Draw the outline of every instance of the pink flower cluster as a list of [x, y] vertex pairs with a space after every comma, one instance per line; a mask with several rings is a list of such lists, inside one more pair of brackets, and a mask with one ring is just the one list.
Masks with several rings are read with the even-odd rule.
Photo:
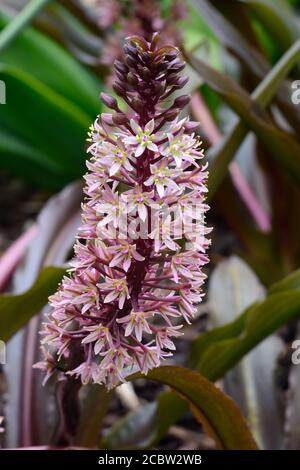
[[[102, 383], [111, 388], [124, 381], [130, 372], [137, 369], [146, 375], [149, 369], [156, 367], [175, 350], [174, 340], [181, 335], [182, 319], [190, 323], [202, 298], [201, 287], [206, 277], [201, 268], [209, 261], [205, 253], [209, 243], [205, 235], [210, 231], [205, 225], [206, 166], [200, 165], [203, 154], [195, 130], [198, 125], [187, 118], [178, 119], [179, 112], [189, 101], [185, 95], [175, 99], [171, 106], [166, 104], [172, 92], [184, 86], [186, 78], [179, 75], [184, 66], [175, 47], [158, 47], [158, 39], [155, 35], [151, 44], [138, 37], [129, 38], [124, 45], [124, 61], [115, 64], [118, 80], [113, 87], [132, 110], [126, 114], [121, 111], [115, 98], [102, 93], [102, 101], [115, 112], [98, 117], [89, 134], [91, 159], [87, 163], [89, 172], [86, 176], [85, 200], [82, 206], [82, 224], [78, 231], [74, 259], [71, 263], [70, 274], [63, 279], [59, 289], [50, 299], [52, 310], [44, 327], [42, 343], [46, 360], [36, 365], [46, 371], [46, 379], [56, 370], [81, 379], [82, 383]], [[149, 228], [146, 237], [133, 237], [120, 228], [120, 219], [125, 216], [137, 228], [146, 223]], [[156, 207], [156, 213], [176, 207], [178, 209], [176, 219], [169, 215], [153, 230], [152, 209]], [[176, 227], [179, 221], [185, 225], [184, 239], [176, 235]], [[198, 208], [197, 216], [191, 215], [191, 208], [194, 204]]]

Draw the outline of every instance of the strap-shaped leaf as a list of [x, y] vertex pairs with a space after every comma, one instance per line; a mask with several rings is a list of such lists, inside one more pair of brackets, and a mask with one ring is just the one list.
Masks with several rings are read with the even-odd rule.
[[[27, 15], [24, 21], [25, 8], [19, 15], [10, 21], [0, 14], [0, 78], [6, 85], [6, 104], [0, 119], [1, 134], [0, 155], [1, 167], [26, 179], [31, 183], [52, 190], [58, 190], [72, 180], [81, 176], [84, 171], [85, 151], [85, 142], [88, 127], [101, 108], [98, 97], [100, 81], [96, 78], [56, 43], [32, 28], [23, 29], [30, 19]], [[13, 29], [13, 34], [7, 43], [7, 32]]]
[[[86, 133], [90, 123], [90, 117], [76, 105], [50, 88], [21, 70], [9, 65], [0, 64], [0, 79], [6, 83], [7, 99], [5, 109], [0, 117], [0, 124], [2, 129], [14, 130], [11, 132], [7, 132], [7, 136], [13, 134], [28, 146], [36, 150], [29, 160], [27, 148], [12, 149], [21, 167], [26, 166], [31, 159], [35, 159], [34, 168], [38, 165], [43, 168], [50, 179], [53, 174], [57, 174], [60, 182], [64, 176], [66, 182], [81, 176], [84, 170]], [[6, 152], [4, 147], [4, 152], [0, 154], [1, 165], [12, 171], [16, 164]], [[57, 189], [59, 184], [54, 179], [47, 186]], [[40, 184], [38, 178], [35, 183]], [[40, 158], [36, 157], [36, 152]]]
[[[153, 380], [168, 385], [188, 401], [191, 406], [192, 411], [200, 421], [206, 431], [213, 437], [219, 448], [224, 449], [247, 450], [256, 449], [257, 446], [239, 409], [232, 399], [219, 390], [217, 387], [199, 373], [193, 371], [182, 367], [170, 366], [162, 366], [151, 371], [147, 374], [146, 379]], [[141, 374], [133, 375], [131, 380], [138, 378], [144, 378]]]
[[221, 377], [245, 355], [265, 338], [292, 319], [299, 315], [300, 311], [300, 289], [271, 294], [265, 301], [260, 302], [246, 310], [241, 316], [231, 323], [204, 334], [194, 342], [192, 356], [199, 358], [195, 367], [212, 380], [216, 380]]
[[[236, 112], [249, 129], [253, 130], [271, 156], [281, 164], [283, 170], [287, 172], [300, 185], [300, 143], [291, 135], [274, 126], [265, 113], [260, 105], [237, 83], [229, 77], [217, 71], [204, 62], [195, 57], [187, 56], [190, 64], [213, 90], [220, 95], [225, 102]], [[293, 45], [291, 64], [300, 58], [300, 40]], [[269, 100], [268, 92], [271, 91], [267, 88], [260, 99], [263, 104]], [[241, 129], [235, 127], [234, 134], [234, 139], [239, 138], [243, 135]], [[217, 178], [214, 172], [218, 166], [219, 158], [213, 169], [213, 178]], [[213, 185], [220, 183], [220, 176], [218, 172], [218, 178], [216, 183], [213, 179]], [[226, 161], [228, 164], [232, 157], [226, 154]], [[270, 86], [274, 87], [274, 83], [270, 82]]]
[[25, 7], [9, 24], [0, 34], [0, 53], [6, 49], [11, 43], [39, 12], [43, 8], [52, 0], [31, 0]]
[[7, 341], [23, 326], [28, 322], [31, 317], [35, 315], [38, 311], [42, 309], [47, 302], [48, 297], [53, 293], [65, 272], [65, 269], [56, 267], [47, 267], [42, 270], [38, 278], [34, 284], [29, 290], [22, 294], [18, 295], [5, 294], [0, 296], [0, 339], [3, 341]]
[[37, 148], [33, 146], [17, 135], [1, 126], [0, 133], [0, 152], [1, 168], [8, 170], [15, 175], [23, 178], [32, 183], [51, 190], [56, 190], [66, 185], [70, 179], [70, 176], [61, 174], [59, 168], [42, 152]]
[[106, 414], [111, 398], [111, 393], [107, 392], [104, 386], [92, 384], [94, 385], [90, 385], [84, 398], [82, 405], [82, 411], [75, 441], [77, 443], [82, 447], [95, 447], [98, 441], [102, 422]]
[[[287, 120], [297, 129], [299, 128], [299, 110], [290, 102], [290, 83], [283, 81], [291, 69], [299, 60], [299, 41], [293, 44], [290, 48], [280, 59], [271, 70], [269, 65], [262, 55], [255, 49], [247, 41], [233, 25], [211, 3], [204, 0], [194, 0], [195, 5], [200, 11], [202, 16], [224, 45], [235, 51], [242, 62], [247, 64], [248, 67], [257, 79], [262, 80], [251, 95], [252, 98], [259, 103], [262, 108], [265, 108], [271, 101], [275, 95]], [[222, 145], [210, 149], [209, 153], [214, 161], [210, 169], [209, 186], [209, 193], [208, 198], [212, 199], [224, 178], [229, 164], [248, 132], [249, 124], [240, 119], [229, 133], [224, 139]], [[217, 6], [222, 6], [224, 2]]]
[[257, 19], [261, 22], [265, 29], [269, 32], [277, 47], [284, 51], [289, 48], [298, 37], [300, 30], [298, 20], [292, 8], [287, 2], [270, 0], [241, 0], [254, 14]]
[[[31, 27], [29, 27], [17, 37], [13, 44], [0, 55], [0, 61], [18, 68], [40, 81], [62, 96], [74, 103], [82, 109], [89, 115], [92, 121], [100, 110], [99, 91], [101, 87], [100, 80], [96, 79], [93, 74], [86, 69], [71, 55], [53, 40]], [[0, 11], [0, 29], [4, 28], [8, 23], [7, 17], [2, 16]]]

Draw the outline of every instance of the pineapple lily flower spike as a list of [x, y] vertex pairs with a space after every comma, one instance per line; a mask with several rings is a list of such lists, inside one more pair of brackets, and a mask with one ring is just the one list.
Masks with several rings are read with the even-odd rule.
[[189, 324], [203, 295], [201, 287], [206, 277], [201, 268], [209, 261], [205, 253], [209, 243], [206, 237], [210, 230], [205, 225], [205, 213], [208, 207], [205, 203], [207, 171], [205, 165], [200, 165], [203, 154], [200, 141], [195, 134], [198, 124], [185, 118], [179, 120], [178, 116], [190, 99], [185, 95], [171, 99], [170, 95], [184, 86], [188, 79], [179, 75], [185, 66], [176, 47], [158, 47], [159, 37], [155, 34], [150, 44], [140, 37], [129, 37], [124, 44], [124, 61], [115, 61], [116, 79], [114, 90], [130, 107], [127, 113], [121, 111], [115, 98], [102, 92], [102, 102], [114, 112], [100, 115], [90, 130], [88, 151], [92, 158], [87, 162], [88, 172], [86, 176], [85, 198], [82, 208], [82, 224], [78, 231], [75, 246], [75, 256], [68, 274], [63, 280], [58, 290], [50, 299], [52, 310], [42, 332], [42, 349], [45, 359], [34, 366], [45, 370], [45, 382], [54, 371], [80, 378], [83, 384], [92, 383], [104, 384], [110, 389], [125, 381], [128, 374], [138, 370], [145, 374], [152, 368], [157, 367], [164, 358], [171, 356], [175, 348], [173, 340], [181, 335], [182, 319]]

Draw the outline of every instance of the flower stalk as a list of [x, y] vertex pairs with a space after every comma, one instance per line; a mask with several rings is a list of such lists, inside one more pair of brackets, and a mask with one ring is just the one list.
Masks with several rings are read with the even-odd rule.
[[[206, 236], [210, 230], [205, 225], [205, 214], [209, 206], [205, 205], [207, 170], [205, 165], [200, 165], [203, 155], [201, 143], [195, 133], [198, 125], [187, 118], [179, 119], [179, 115], [190, 99], [185, 94], [172, 101], [170, 96], [186, 84], [188, 78], [179, 76], [184, 67], [178, 49], [172, 46], [159, 47], [159, 37], [155, 33], [150, 43], [139, 37], [129, 37], [124, 44], [124, 60], [115, 62], [116, 79], [113, 90], [128, 104], [129, 111], [125, 113], [121, 111], [115, 98], [104, 93], [100, 94], [104, 104], [114, 112], [100, 115], [90, 130], [89, 138], [91, 159], [87, 162], [88, 172], [86, 176], [85, 200], [82, 206], [82, 224], [79, 228], [69, 275], [64, 278], [57, 292], [50, 299], [52, 310], [42, 332], [45, 361], [35, 365], [46, 371], [45, 381], [55, 371], [81, 379], [81, 383], [104, 383], [109, 389], [126, 380], [126, 376], [136, 369], [145, 374], [175, 351], [174, 339], [181, 335], [182, 319], [190, 323], [203, 295], [201, 288], [206, 277], [202, 270], [208, 259], [205, 253], [209, 243]], [[74, 355], [80, 360], [72, 367]]]

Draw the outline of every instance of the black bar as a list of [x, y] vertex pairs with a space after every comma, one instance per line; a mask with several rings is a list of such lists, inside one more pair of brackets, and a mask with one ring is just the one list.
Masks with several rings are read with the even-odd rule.
[[182, 465], [190, 467], [195, 466], [199, 468], [210, 468], [221, 469], [227, 466], [244, 470], [244, 468], [254, 468], [256, 464], [277, 465], [286, 465], [298, 463], [300, 458], [300, 451], [183, 451], [171, 450], [121, 451], [65, 450], [9, 450], [1, 449], [0, 456], [1, 469], [3, 464], [37, 464], [50, 466], [59, 464], [74, 465], [79, 466], [81, 463], [85, 469], [99, 468], [110, 465], [124, 469], [146, 468], [155, 465], [179, 466]]

